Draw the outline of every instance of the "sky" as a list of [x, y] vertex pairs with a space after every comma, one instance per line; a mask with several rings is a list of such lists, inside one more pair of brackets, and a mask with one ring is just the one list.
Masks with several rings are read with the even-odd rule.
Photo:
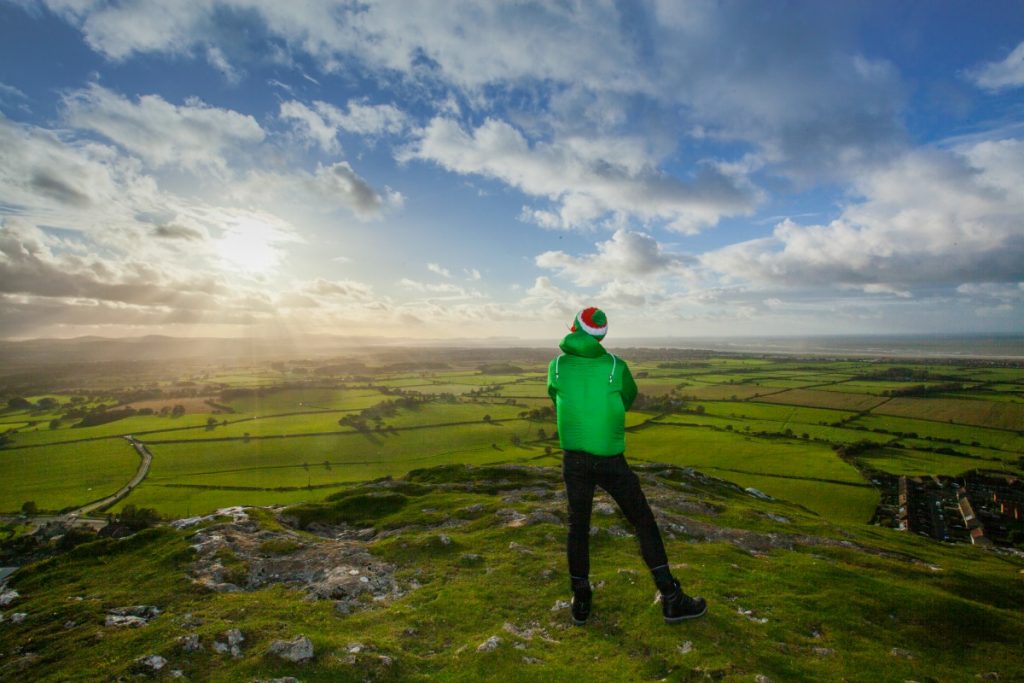
[[1018, 1], [967, 2], [481, 1], [177, 0], [173, 1], [0, 0], [0, 337], [343, 335], [425, 339], [558, 338], [583, 306], [600, 306], [609, 316], [609, 337], [1019, 333], [1024, 329], [1024, 5]]

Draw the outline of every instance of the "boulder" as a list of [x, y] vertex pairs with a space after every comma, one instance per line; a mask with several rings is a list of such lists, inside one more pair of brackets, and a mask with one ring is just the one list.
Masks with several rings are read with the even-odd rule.
[[290, 640], [276, 640], [271, 643], [267, 651], [267, 655], [272, 655], [291, 662], [300, 663], [305, 662], [313, 658], [314, 652], [312, 642], [304, 635], [299, 635]]
[[492, 635], [477, 647], [477, 652], [484, 652], [491, 651], [497, 648], [502, 641], [500, 637], [496, 635]]
[[13, 604], [20, 596], [17, 590], [12, 590], [6, 592], [0, 593], [0, 607], [7, 607]]
[[187, 635], [181, 636], [176, 640], [181, 650], [186, 653], [192, 653], [200, 651], [204, 648], [198, 634], [189, 634]]
[[134, 660], [135, 667], [136, 669], [152, 671], [160, 671], [166, 666], [167, 660], [161, 656], [156, 654], [151, 654], [146, 656], [140, 657]]

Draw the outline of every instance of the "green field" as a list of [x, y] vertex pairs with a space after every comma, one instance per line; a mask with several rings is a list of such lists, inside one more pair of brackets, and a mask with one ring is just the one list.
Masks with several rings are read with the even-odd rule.
[[[558, 441], [537, 439], [555, 433], [554, 421], [525, 421], [524, 411], [552, 406], [545, 390], [546, 361], [513, 361], [524, 373], [487, 375], [472, 365], [449, 364], [450, 371], [361, 371], [357, 379], [333, 379], [259, 367], [196, 372], [158, 382], [170, 391], [191, 391], [200, 410], [203, 396], [234, 409], [235, 413], [188, 412], [181, 417], [136, 416], [94, 427], [76, 428], [72, 419], [51, 430], [48, 423], [62, 411], [0, 411], [0, 427], [8, 430], [9, 448], [0, 451], [9, 472], [23, 472], [20, 485], [5, 489], [7, 508], [16, 510], [29, 492], [49, 507], [86, 503], [99, 481], [126, 482], [137, 465], [137, 455], [116, 435], [135, 434], [149, 444], [155, 460], [146, 481], [122, 503], [155, 507], [166, 515], [193, 514], [238, 503], [266, 504], [320, 499], [345, 482], [400, 475], [415, 468], [444, 463], [558, 462]], [[797, 503], [834, 522], [859, 524], [868, 520], [878, 495], [863, 475], [836, 455], [835, 448], [867, 441], [880, 447], [862, 456], [862, 466], [895, 473], [956, 474], [980, 466], [1018, 472], [1024, 449], [1021, 370], [941, 364], [913, 366], [921, 381], [877, 380], [902, 364], [861, 361], [822, 361], [729, 357], [712, 357], [662, 366], [660, 361], [630, 361], [642, 393], [683, 398], [677, 413], [658, 414], [633, 411], [627, 414], [629, 457], [687, 465]], [[430, 400], [366, 422], [365, 435], [337, 421], [398, 397], [373, 387], [388, 387], [412, 394], [457, 394], [456, 401]], [[880, 394], [911, 385], [931, 386], [954, 379], [977, 388], [958, 397], [887, 398]], [[68, 399], [73, 395], [85, 395], [89, 406], [116, 394], [106, 382], [104, 391], [75, 390], [34, 395]], [[224, 387], [261, 387], [258, 392], [219, 394]], [[489, 396], [466, 396], [482, 387], [496, 387]], [[936, 449], [953, 449], [960, 454], [938, 454]]]
[[57, 511], [69, 506], [79, 506], [115, 492], [130, 480], [139, 467], [139, 457], [133, 447], [123, 439], [115, 438], [99, 441], [43, 448], [0, 450], [0, 512], [17, 512], [25, 501], [34, 501], [40, 510]]
[[977, 468], [992, 468], [992, 463], [974, 459], [909, 449], [896, 449], [888, 448], [862, 455], [860, 459], [871, 467], [880, 471], [898, 475], [939, 475], [956, 476]]
[[1024, 430], [1024, 404], [995, 401], [973, 400], [945, 398], [894, 398], [878, 408], [875, 413], [913, 418], [925, 419], [976, 426], [1019, 431]]
[[858, 471], [837, 458], [831, 448], [819, 444], [750, 437], [739, 434], [694, 427], [660, 425], [642, 429], [628, 435], [627, 457], [652, 462], [661, 462], [692, 467], [746, 486], [752, 486], [774, 496], [797, 502], [832, 521], [848, 523], [865, 522], [870, 519], [878, 500], [877, 493], [865, 481]]
[[969, 444], [976, 442], [980, 445], [1003, 450], [1012, 453], [1024, 453], [1024, 437], [1013, 432], [961, 425], [932, 420], [924, 420], [873, 414], [860, 417], [849, 424], [870, 429], [877, 429], [896, 434], [916, 434], [921, 437], [929, 436], [934, 439]]
[[809, 389], [793, 389], [765, 396], [761, 399], [766, 402], [853, 411], [869, 410], [882, 403], [888, 399], [868, 395]]
[[258, 416], [307, 411], [313, 409], [336, 410], [363, 409], [386, 399], [380, 392], [370, 389], [335, 389], [312, 388], [308, 389], [290, 389], [279, 391], [268, 391], [261, 395], [249, 395], [225, 400], [237, 413]]

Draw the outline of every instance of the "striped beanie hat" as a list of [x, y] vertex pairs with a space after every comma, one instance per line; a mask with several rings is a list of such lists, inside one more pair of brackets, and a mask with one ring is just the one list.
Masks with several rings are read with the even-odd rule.
[[581, 310], [576, 316], [574, 322], [571, 328], [572, 332], [582, 331], [594, 337], [597, 341], [601, 341], [607, 333], [608, 328], [606, 315], [603, 311], [595, 307], [591, 307]]

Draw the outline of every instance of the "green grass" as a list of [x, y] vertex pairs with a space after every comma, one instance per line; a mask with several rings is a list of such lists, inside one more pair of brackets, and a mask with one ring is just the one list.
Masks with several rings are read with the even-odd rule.
[[935, 439], [948, 440], [957, 440], [966, 445], [976, 441], [983, 445], [1016, 453], [1024, 453], [1024, 438], [1012, 432], [953, 424], [941, 421], [915, 419], [874, 414], [858, 418], [849, 424], [865, 427], [869, 429], [881, 429], [894, 433], [916, 434], [920, 437], [930, 436]]
[[365, 389], [331, 389], [312, 388], [308, 389], [293, 389], [268, 392], [260, 396], [243, 396], [224, 401], [239, 413], [248, 414], [257, 416], [306, 411], [311, 409], [334, 410], [362, 409], [375, 404], [387, 398], [378, 391]]
[[244, 416], [238, 415], [221, 414], [217, 415], [194, 413], [182, 415], [178, 418], [154, 416], [134, 416], [96, 426], [79, 428], [63, 426], [59, 429], [51, 430], [45, 425], [40, 425], [36, 431], [20, 431], [12, 437], [13, 444], [17, 446], [34, 446], [69, 441], [83, 441], [89, 439], [104, 438], [129, 434], [138, 434], [157, 431], [172, 433], [178, 429], [202, 427], [211, 416], [218, 420], [236, 420]]
[[852, 412], [835, 410], [760, 403], [750, 401], [740, 402], [721, 401], [723, 402], [706, 402], [689, 406], [694, 409], [698, 405], [703, 405], [706, 414], [727, 417], [742, 417], [778, 421], [785, 423], [812, 424], [830, 424], [846, 418], [852, 416]]
[[683, 387], [678, 391], [680, 395], [698, 400], [739, 400], [767, 395], [777, 391], [777, 389], [746, 384], [723, 385], [695, 385]]
[[[709, 415], [699, 415], [687, 413], [669, 415], [658, 419], [658, 423], [688, 425], [703, 425], [726, 429], [731, 427], [735, 433], [745, 435], [761, 432], [786, 436], [793, 438], [800, 437], [806, 434], [809, 439], [814, 439], [836, 444], [850, 444], [862, 441], [870, 441], [885, 443], [895, 439], [892, 435], [876, 433], [862, 430], [778, 421], [720, 417]], [[792, 432], [788, 435], [784, 434], [788, 430]]]
[[968, 425], [1020, 431], [1024, 429], [1024, 404], [992, 401], [941, 398], [894, 398], [876, 409], [876, 413], [902, 417], [930, 419]]
[[870, 519], [878, 499], [877, 494], [853, 467], [840, 460], [828, 446], [814, 443], [763, 439], [697, 427], [673, 427], [665, 425], [649, 427], [630, 433], [627, 439], [627, 458], [693, 467], [746, 486], [753, 486], [767, 493], [802, 505], [828, 519], [845, 522], [864, 522]]
[[[598, 583], [592, 617], [584, 628], [569, 626], [567, 609], [551, 609], [557, 600], [568, 599], [562, 525], [543, 524], [512, 530], [494, 522], [493, 510], [508, 505], [492, 494], [432, 491], [406, 494], [408, 501], [396, 509], [367, 510], [366, 519], [397, 532], [370, 545], [375, 555], [393, 564], [404, 594], [348, 615], [338, 614], [330, 601], [308, 601], [300, 592], [274, 587], [248, 593], [208, 593], [191, 584], [188, 578], [190, 531], [151, 530], [126, 541], [103, 541], [22, 571], [12, 584], [26, 597], [19, 607], [30, 615], [22, 625], [3, 624], [6, 647], [0, 653], [0, 676], [13, 680], [70, 681], [129, 679], [134, 658], [157, 652], [192, 680], [247, 680], [294, 676], [308, 683], [331, 681], [494, 681], [630, 680], [693, 680], [752, 681], [760, 674], [776, 681], [925, 681], [970, 681], [989, 670], [1010, 681], [1024, 668], [1024, 627], [1017, 608], [1024, 600], [1020, 560], [963, 546], [951, 547], [883, 529], [849, 527], [850, 547], [801, 545], [754, 554], [726, 541], [702, 542], [665, 536], [672, 569], [688, 591], [708, 598], [707, 617], [672, 628], [663, 623], [634, 540], [601, 534], [592, 539], [592, 580]], [[702, 486], [690, 494], [722, 508], [714, 523], [743, 529], [745, 523], [785, 536], [795, 528], [828, 536], [830, 526], [796, 509]], [[132, 604], [155, 604], [165, 611], [144, 628], [117, 630], [101, 626], [107, 609]], [[315, 660], [303, 666], [263, 656], [272, 640], [302, 634], [313, 640]], [[228, 628], [239, 628], [245, 637], [240, 658], [216, 654], [209, 645]], [[199, 633], [206, 648], [185, 655], [174, 640], [185, 633]], [[465, 523], [445, 530], [452, 544], [441, 546], [432, 525], [447, 516]], [[765, 527], [761, 511], [785, 513], [793, 522]], [[40, 659], [22, 670], [15, 647], [30, 648]], [[544, 628], [544, 634], [527, 639], [506, 631], [505, 623], [517, 628]], [[477, 652], [477, 646], [495, 634], [502, 643], [492, 652]], [[485, 507], [476, 517], [460, 512], [474, 502]], [[363, 643], [364, 651], [349, 658], [349, 643]], [[528, 554], [509, 550], [511, 540], [531, 550]], [[909, 650], [913, 658], [892, 656], [893, 647]], [[765, 623], [752, 622], [739, 609], [749, 610]], [[462, 560], [466, 552], [480, 556], [476, 563]], [[549, 473], [551, 486], [558, 487], [557, 473]], [[385, 667], [377, 655], [393, 658]]]
[[40, 510], [57, 511], [69, 506], [79, 506], [113, 493], [129, 481], [138, 469], [139, 458], [134, 448], [123, 439], [116, 438], [81, 444], [0, 451], [0, 512], [18, 512], [25, 501], [35, 501]]
[[[154, 507], [161, 512], [174, 515], [193, 514], [239, 503], [257, 504], [321, 498], [321, 489], [306, 490], [307, 485], [315, 487], [387, 476], [399, 476], [414, 468], [446, 463], [487, 463], [536, 457], [543, 454], [542, 448], [514, 449], [510, 442], [513, 433], [525, 441], [536, 438], [539, 424], [521, 420], [503, 423], [462, 425], [456, 429], [441, 426], [386, 435], [347, 433], [325, 437], [305, 437], [160, 444], [150, 445], [154, 460], [147, 481], [122, 502], [143, 507]], [[291, 488], [291, 491], [245, 491], [238, 487], [266, 489]], [[180, 484], [207, 487], [226, 487], [213, 489], [181, 488]]]
[[937, 453], [908, 449], [888, 448], [870, 452], [859, 457], [865, 464], [875, 469], [897, 475], [935, 475], [958, 476], [973, 469], [994, 467], [992, 462]]
[[880, 397], [861, 394], [855, 394], [821, 390], [817, 389], [793, 389], [763, 397], [761, 400], [765, 402], [852, 411], [868, 410], [887, 400]]

